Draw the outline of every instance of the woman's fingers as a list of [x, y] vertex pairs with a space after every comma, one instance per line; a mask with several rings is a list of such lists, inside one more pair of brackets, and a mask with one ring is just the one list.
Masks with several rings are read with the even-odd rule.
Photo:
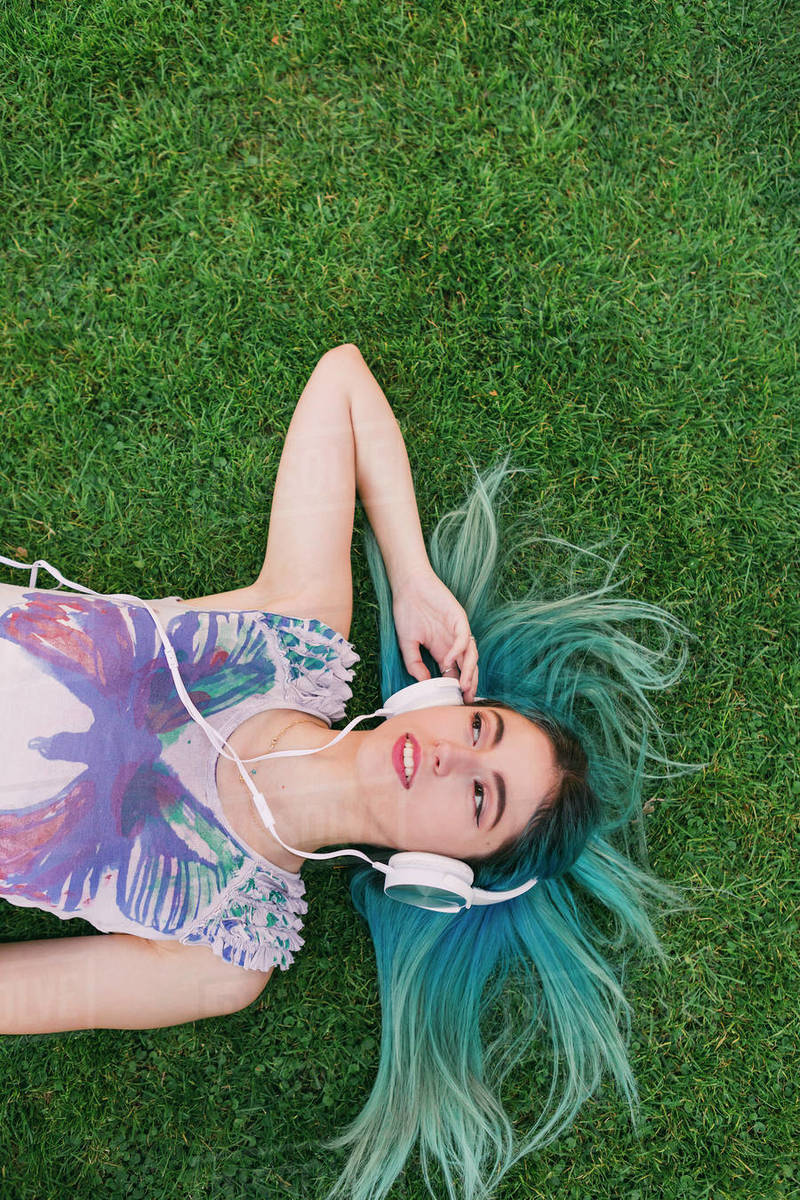
[[478, 665], [478, 652], [476, 643], [469, 633], [456, 640], [448, 656], [443, 669], [446, 670], [451, 665], [460, 663], [459, 667], [460, 673], [459, 685], [463, 693], [474, 695], [477, 689]]
[[469, 663], [465, 663], [462, 669], [461, 682], [462, 691], [473, 700], [477, 690], [478, 670], [478, 653], [474, 642], [470, 642], [470, 650], [468, 653]]
[[414, 642], [403, 642], [399, 643], [405, 666], [409, 674], [419, 682], [431, 678], [430, 673], [422, 660], [420, 643]]
[[447, 670], [455, 665], [459, 665], [459, 659], [462, 663], [466, 652], [470, 644], [469, 634], [457, 638], [450, 650], [446, 656], [442, 669]]

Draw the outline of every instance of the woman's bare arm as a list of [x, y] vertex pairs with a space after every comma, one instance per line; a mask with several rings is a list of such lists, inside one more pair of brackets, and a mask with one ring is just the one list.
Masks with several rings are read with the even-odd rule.
[[352, 615], [352, 578], [350, 557], [355, 501], [355, 456], [347, 388], [350, 361], [345, 347], [337, 347], [322, 356], [302, 392], [285, 437], [272, 499], [265, 559], [261, 571], [249, 591], [258, 598], [258, 607], [292, 616], [318, 618], [348, 638]]
[[298, 400], [283, 446], [271, 508], [266, 554], [258, 579], [245, 588], [183, 601], [187, 606], [205, 609], [262, 609], [299, 617], [316, 617], [349, 638], [352, 613], [351, 543], [356, 489], [376, 535], [393, 588], [410, 572], [429, 563], [421, 528], [411, 472], [402, 432], [385, 396], [356, 345], [344, 343], [323, 354]]
[[381, 550], [390, 583], [394, 588], [407, 573], [421, 566], [429, 566], [418, 510], [413, 480], [403, 434], [385, 395], [356, 346], [348, 346], [352, 365], [346, 377], [355, 442], [357, 490]]
[[158, 941], [117, 933], [0, 944], [0, 1034], [49, 1033], [93, 1028], [138, 1029], [164, 1027], [239, 1011], [253, 1001], [264, 987], [271, 973], [245, 970], [225, 962], [207, 946], [185, 946], [173, 941]]
[[298, 402], [285, 441], [273, 498], [266, 557], [259, 578], [249, 591], [262, 596], [263, 606], [291, 615], [319, 617], [348, 638], [352, 611], [350, 552], [356, 489], [375, 533], [393, 586], [416, 567], [428, 564], [408, 458], [401, 429], [384, 394], [355, 345], [345, 343], [324, 354]]

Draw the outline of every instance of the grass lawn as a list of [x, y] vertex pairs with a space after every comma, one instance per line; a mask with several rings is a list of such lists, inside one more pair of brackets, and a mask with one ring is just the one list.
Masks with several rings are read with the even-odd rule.
[[[301, 390], [323, 350], [355, 341], [387, 394], [406, 437], [425, 532], [463, 499], [471, 458], [485, 468], [508, 452], [533, 473], [516, 475], [504, 515], [539, 505], [549, 533], [574, 544], [626, 544], [624, 593], [669, 608], [698, 635], [684, 679], [658, 701], [673, 757], [711, 765], [658, 790], [647, 822], [652, 869], [689, 889], [695, 910], [661, 921], [669, 970], [633, 964], [626, 981], [636, 1020], [631, 1053], [643, 1103], [638, 1137], [611, 1087], [600, 1089], [567, 1135], [505, 1176], [496, 1200], [714, 1200], [797, 1196], [798, 770], [797, 518], [798, 314], [798, 113], [800, 41], [796, 6], [772, 2], [388, 2], [6, 0], [0, 21], [0, 555], [53, 562], [68, 578], [105, 592], [197, 596], [251, 583], [263, 560], [270, 498], [285, 432]], [[4, 1199], [321, 1200], [342, 1159], [319, 1148], [361, 1109], [374, 1079], [380, 1023], [371, 941], [349, 902], [344, 873], [316, 864], [305, 870], [310, 902], [305, 948], [291, 972], [276, 973], [258, 1002], [236, 1016], [152, 1031], [96, 1031], [0, 1039], [0, 1194]], [[350, 714], [378, 706], [376, 609], [360, 534], [366, 518], [359, 508], [353, 554], [355, 613], [351, 637], [360, 655]], [[2, 904], [0, 938], [7, 942], [92, 933], [90, 925]], [[509, 1107], [522, 1118], [535, 1112], [541, 1050], [509, 1088]], [[391, 1197], [420, 1200], [428, 1194], [413, 1160]], [[521, 592], [533, 563], [519, 562], [506, 589]]]

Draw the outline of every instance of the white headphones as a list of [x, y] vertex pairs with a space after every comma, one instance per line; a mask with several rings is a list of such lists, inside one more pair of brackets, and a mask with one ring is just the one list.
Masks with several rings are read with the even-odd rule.
[[[236, 762], [243, 779], [252, 793], [255, 805], [267, 829], [285, 849], [301, 857], [312, 859], [325, 859], [349, 855], [359, 857], [385, 875], [384, 893], [391, 898], [416, 907], [444, 913], [455, 913], [476, 905], [489, 905], [509, 900], [526, 892], [536, 884], [536, 878], [508, 891], [487, 891], [472, 887], [474, 873], [466, 863], [444, 856], [420, 852], [400, 852], [392, 855], [387, 864], [375, 862], [357, 848], [323, 853], [305, 852], [287, 845], [278, 835], [273, 814], [234, 750], [202, 716], [191, 700], [181, 680], [177, 658], [157, 615], [145, 600], [125, 594], [102, 594], [64, 579], [60, 572], [41, 559], [32, 564], [20, 563], [0, 555], [0, 563], [32, 572], [29, 587], [34, 589], [39, 568], [45, 569], [62, 585], [70, 589], [108, 600], [137, 604], [147, 609], [155, 622], [177, 691], [187, 711], [203, 729], [220, 754]], [[358, 722], [371, 717], [388, 717], [418, 709], [444, 705], [457, 705], [465, 703], [457, 680], [441, 677], [414, 683], [391, 695], [377, 711], [354, 718], [328, 745], [309, 750], [276, 751], [243, 761], [253, 762], [272, 757], [297, 756], [318, 753], [340, 741]]]

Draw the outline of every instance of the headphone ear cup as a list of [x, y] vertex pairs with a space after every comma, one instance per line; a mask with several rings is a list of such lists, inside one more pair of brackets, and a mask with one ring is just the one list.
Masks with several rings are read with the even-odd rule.
[[454, 705], [464, 705], [464, 700], [459, 684], [456, 679], [440, 677], [417, 682], [393, 694], [384, 702], [382, 709], [389, 717], [417, 709], [435, 706]]
[[389, 859], [384, 884], [384, 892], [388, 897], [413, 906], [433, 911], [453, 913], [470, 906], [474, 874], [467, 864], [445, 856], [422, 852], [398, 852]]

